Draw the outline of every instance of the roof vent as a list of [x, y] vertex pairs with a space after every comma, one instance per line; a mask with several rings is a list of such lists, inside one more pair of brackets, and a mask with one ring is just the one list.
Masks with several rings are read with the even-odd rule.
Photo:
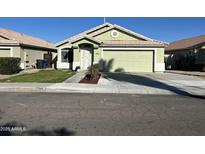
[[113, 30], [111, 31], [111, 35], [113, 38], [117, 38], [119, 34], [119, 32], [115, 30]]

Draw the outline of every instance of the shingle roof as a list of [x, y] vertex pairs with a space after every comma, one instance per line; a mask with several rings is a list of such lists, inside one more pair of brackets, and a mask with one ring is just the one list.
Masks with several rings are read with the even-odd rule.
[[186, 39], [175, 41], [170, 43], [165, 49], [165, 51], [171, 51], [185, 49], [190, 48], [194, 46], [199, 45], [203, 43], [205, 43], [205, 35], [200, 35], [202, 36], [198, 36]]
[[11, 30], [0, 28], [0, 36], [1, 36], [7, 39], [1, 39], [0, 43], [1, 45], [6, 44], [12, 44], [12, 43], [16, 44], [32, 46], [43, 48], [55, 50], [57, 48], [54, 45], [44, 40], [30, 36], [26, 35], [22, 33], [16, 32]]
[[127, 46], [147, 46], [145, 45], [150, 46], [164, 46], [165, 44], [161, 42], [155, 41], [148, 41], [132, 40], [111, 40], [107, 41], [103, 41], [103, 44], [100, 46], [122, 46], [120, 45]]

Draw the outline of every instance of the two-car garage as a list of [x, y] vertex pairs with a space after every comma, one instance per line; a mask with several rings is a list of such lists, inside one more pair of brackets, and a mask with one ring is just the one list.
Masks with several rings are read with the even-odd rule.
[[109, 70], [113, 72], [153, 72], [154, 62], [154, 51], [152, 50], [131, 50], [113, 49], [103, 49], [103, 59], [108, 65], [109, 63]]

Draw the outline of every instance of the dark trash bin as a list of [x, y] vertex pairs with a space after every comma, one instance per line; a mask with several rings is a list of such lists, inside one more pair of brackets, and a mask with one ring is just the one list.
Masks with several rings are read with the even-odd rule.
[[39, 59], [36, 60], [37, 64], [36, 62], [37, 69], [41, 69], [44, 68], [44, 64], [43, 60]]
[[48, 63], [49, 65], [48, 59], [44, 59], [43, 62], [43, 68], [48, 68]]

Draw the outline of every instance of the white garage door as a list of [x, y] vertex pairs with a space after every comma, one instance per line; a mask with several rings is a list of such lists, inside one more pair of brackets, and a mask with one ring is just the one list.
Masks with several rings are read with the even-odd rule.
[[105, 67], [108, 67], [104, 70], [115, 72], [153, 72], [153, 51], [143, 51], [133, 50], [105, 50], [104, 48], [103, 57], [103, 58], [105, 61], [106, 62]]

